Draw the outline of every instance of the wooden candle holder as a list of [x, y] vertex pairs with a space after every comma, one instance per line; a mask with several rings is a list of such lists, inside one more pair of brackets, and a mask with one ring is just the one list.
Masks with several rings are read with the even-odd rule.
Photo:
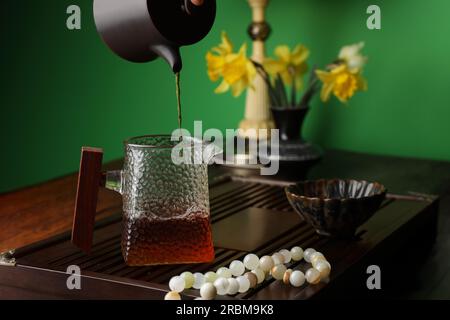
[[[275, 128], [270, 109], [270, 104], [267, 85], [259, 74], [257, 74], [253, 84], [253, 88], [248, 89], [247, 93], [245, 113], [245, 117], [241, 122], [239, 126], [240, 130], [240, 136], [246, 138], [258, 138], [258, 129], [268, 129], [268, 135], [271, 129]], [[257, 62], [263, 64], [265, 57], [265, 42], [269, 36], [271, 30], [269, 25], [265, 20], [265, 10], [270, 0], [248, 0], [250, 6], [252, 10], [253, 21], [249, 27], [248, 32], [253, 42], [253, 50], [252, 59]]]

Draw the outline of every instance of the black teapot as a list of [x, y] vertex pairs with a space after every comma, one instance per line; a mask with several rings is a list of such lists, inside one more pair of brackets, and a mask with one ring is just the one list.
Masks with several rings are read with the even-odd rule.
[[174, 73], [179, 72], [183, 66], [179, 50], [181, 46], [194, 44], [204, 38], [211, 29], [215, 19], [216, 11], [216, 0], [94, 0], [94, 16], [97, 29], [104, 41], [116, 54], [125, 59], [134, 62], [145, 62], [153, 60], [159, 56], [165, 59], [171, 67]]

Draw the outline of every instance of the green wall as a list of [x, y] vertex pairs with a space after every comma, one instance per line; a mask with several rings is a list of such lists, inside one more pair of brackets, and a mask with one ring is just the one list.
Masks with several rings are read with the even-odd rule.
[[[164, 62], [160, 61], [141, 65], [129, 63], [118, 58], [107, 49], [97, 35], [92, 18], [92, 0], [61, 0], [55, 1], [3, 0], [0, 16], [2, 25], [0, 58], [1, 70], [1, 136], [2, 146], [0, 192], [11, 190], [77, 171], [80, 147], [86, 145], [104, 147], [106, 161], [122, 155], [122, 140], [131, 136], [152, 133], [167, 133], [177, 126], [173, 76]], [[309, 63], [323, 65], [333, 59], [341, 46], [362, 40], [366, 42], [365, 52], [370, 58], [365, 74], [369, 81], [369, 91], [357, 95], [346, 107], [334, 102], [324, 105], [316, 100], [306, 122], [304, 134], [308, 139], [327, 147], [375, 153], [450, 160], [450, 97], [449, 93], [450, 51], [450, 0], [415, 1], [407, 0], [384, 1], [346, 0], [273, 0], [267, 14], [274, 31], [268, 43], [270, 52], [278, 43], [293, 45], [300, 41], [309, 46], [312, 55]], [[215, 85], [206, 76], [204, 55], [209, 48], [219, 42], [220, 32], [225, 29], [237, 46], [247, 40], [246, 29], [251, 17], [245, 0], [218, 0], [218, 16], [213, 30], [203, 42], [183, 49], [184, 65], [182, 84], [186, 124], [202, 119], [205, 127], [231, 128], [236, 126], [244, 113], [244, 96], [236, 100], [229, 95], [216, 96], [213, 92]], [[82, 31], [70, 31], [65, 28], [66, 9], [69, 4], [78, 4], [82, 10]], [[376, 3], [382, 8], [382, 31], [371, 31], [366, 28], [366, 7]]]

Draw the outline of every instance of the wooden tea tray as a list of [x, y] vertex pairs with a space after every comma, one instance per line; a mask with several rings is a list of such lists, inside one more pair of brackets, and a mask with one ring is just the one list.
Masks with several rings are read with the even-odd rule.
[[[305, 299], [327, 297], [352, 286], [365, 289], [366, 269], [369, 264], [381, 264], [420, 236], [423, 241], [434, 234], [438, 210], [438, 198], [434, 197], [390, 196], [375, 215], [365, 224], [358, 229], [358, 240], [335, 240], [321, 237], [294, 212], [287, 201], [283, 188], [286, 182], [274, 181], [260, 181], [223, 175], [214, 178], [210, 185], [211, 217], [217, 259], [212, 264], [133, 267], [125, 265], [120, 252], [121, 206], [117, 201], [110, 207], [101, 206], [100, 210], [114, 212], [108, 217], [100, 220], [96, 224], [92, 253], [87, 256], [71, 244], [69, 232], [16, 250], [12, 256], [15, 260], [15, 266], [0, 265], [0, 297], [42, 299], [50, 298], [77, 299], [162, 299], [168, 289], [168, 282], [171, 277], [187, 270], [194, 272], [204, 272], [228, 265], [233, 260], [243, 258], [247, 252], [253, 252], [260, 256], [297, 245], [304, 248], [311, 247], [324, 253], [332, 265], [330, 282], [296, 288], [284, 285], [279, 281], [267, 281], [246, 293], [223, 299]], [[65, 271], [69, 265], [77, 265], [82, 269], [81, 290], [68, 290], [66, 284], [68, 276]], [[191, 299], [198, 296], [198, 290], [189, 290], [184, 293], [184, 299]], [[307, 265], [303, 262], [293, 263], [288, 267], [306, 270]], [[3, 259], [3, 265], [13, 261], [7, 254]]]

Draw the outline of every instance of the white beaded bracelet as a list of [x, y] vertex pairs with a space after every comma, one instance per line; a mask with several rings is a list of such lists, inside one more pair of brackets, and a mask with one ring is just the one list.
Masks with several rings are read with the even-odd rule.
[[[318, 252], [311, 248], [304, 250], [297, 246], [289, 250], [283, 249], [275, 253], [271, 256], [264, 256], [260, 258], [256, 255], [252, 253], [246, 255], [242, 261], [236, 260], [232, 261], [228, 268], [224, 267], [219, 268], [216, 272], [210, 271], [204, 274], [200, 273], [183, 272], [181, 275], [172, 277], [169, 282], [169, 287], [171, 291], [165, 295], [165, 300], [181, 300], [180, 293], [186, 289], [194, 288], [199, 289], [201, 298], [196, 299], [210, 300], [214, 299], [217, 295], [234, 295], [238, 293], [243, 293], [263, 282], [269, 274], [276, 280], [282, 281], [295, 287], [301, 287], [306, 281], [310, 284], [316, 284], [330, 276], [331, 266], [322, 253]], [[299, 270], [287, 269], [285, 265], [293, 261], [297, 262], [303, 259], [313, 266], [304, 273]]]

